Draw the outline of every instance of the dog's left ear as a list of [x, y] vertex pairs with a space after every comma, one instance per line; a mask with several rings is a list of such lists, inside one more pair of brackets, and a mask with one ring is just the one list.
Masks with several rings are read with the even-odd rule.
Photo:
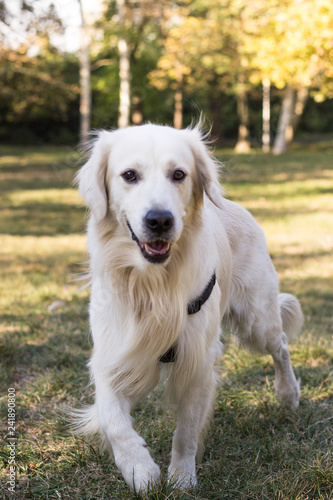
[[211, 156], [204, 142], [203, 135], [199, 126], [192, 129], [187, 129], [183, 131], [190, 139], [190, 143], [196, 164], [196, 174], [197, 176], [195, 189], [196, 191], [195, 196], [198, 198], [203, 196], [203, 192], [205, 192], [209, 199], [219, 208], [223, 208], [222, 201], [224, 191], [220, 184], [218, 177], [218, 164]]
[[79, 195], [83, 197], [86, 205], [93, 213], [97, 221], [102, 220], [105, 216], [107, 212], [107, 192], [105, 182], [107, 164], [111, 146], [111, 136], [112, 132], [105, 131], [101, 131], [93, 144], [90, 157], [84, 166], [80, 169], [75, 178], [74, 183], [78, 185], [79, 191]]

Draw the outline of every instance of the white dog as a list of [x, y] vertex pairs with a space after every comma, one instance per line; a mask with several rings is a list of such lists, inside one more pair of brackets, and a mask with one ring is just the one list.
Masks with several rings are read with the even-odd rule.
[[115, 461], [129, 486], [138, 491], [159, 480], [160, 470], [151, 457], [146, 443], [133, 428], [130, 413], [135, 402], [154, 388], [161, 378], [165, 380], [167, 394], [178, 409], [177, 429], [174, 435], [169, 475], [177, 479], [181, 489], [196, 484], [195, 456], [200, 452], [212, 406], [216, 383], [214, 364], [221, 354], [221, 324], [226, 324], [238, 337], [242, 345], [253, 351], [272, 355], [276, 373], [275, 388], [281, 401], [292, 408], [298, 405], [300, 389], [291, 366], [287, 340], [299, 330], [302, 324], [302, 314], [297, 298], [288, 294], [279, 294], [277, 275], [269, 256], [263, 232], [250, 214], [242, 207], [223, 198], [217, 175], [217, 166], [205, 146], [199, 127], [183, 130], [150, 124], [112, 131], [101, 131], [93, 144], [90, 158], [77, 175], [79, 190], [91, 212], [88, 224], [88, 243], [91, 284], [90, 321], [94, 347], [89, 366], [95, 387], [95, 404], [79, 412], [80, 430], [88, 434], [99, 434], [112, 453]]

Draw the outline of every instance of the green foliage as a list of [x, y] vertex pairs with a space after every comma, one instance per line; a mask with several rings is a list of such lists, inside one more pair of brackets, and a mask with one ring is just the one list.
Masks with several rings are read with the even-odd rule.
[[78, 137], [77, 133], [78, 123], [78, 63], [75, 57], [71, 55], [64, 56], [55, 49], [50, 49], [44, 54], [40, 54], [34, 57], [29, 57], [26, 47], [22, 49], [20, 55], [10, 49], [1, 51], [3, 69], [0, 73], [0, 140], [8, 142], [20, 142], [21, 144], [47, 142], [59, 143], [64, 142], [76, 142]]
[[[132, 122], [149, 121], [172, 124], [173, 120], [175, 89], [181, 87], [183, 99], [184, 126], [188, 125], [201, 111], [212, 122], [214, 135], [222, 139], [236, 138], [238, 123], [236, 100], [239, 94], [248, 93], [250, 108], [250, 129], [254, 144], [261, 141], [262, 116], [261, 83], [263, 77], [269, 77], [272, 83], [272, 112], [271, 131], [273, 136], [280, 110], [281, 94], [277, 89], [289, 83], [297, 87], [310, 86], [311, 98], [299, 127], [300, 132], [332, 133], [331, 109], [332, 85], [332, 26], [330, 15], [333, 0], [313, 0], [294, 1], [260, 0], [256, 2], [234, 0], [211, 2], [206, 0], [162, 2], [126, 0], [124, 23], [120, 27], [115, 1], [105, 2], [104, 9], [91, 32], [92, 102], [92, 129], [117, 126], [119, 98], [119, 65], [117, 44], [120, 33], [125, 34], [131, 51]], [[0, 143], [37, 144], [41, 143], [72, 144], [78, 142], [79, 116], [79, 54], [64, 54], [54, 46], [53, 37], [62, 33], [64, 29], [54, 6], [47, 7], [32, 1], [22, 2], [20, 14], [15, 17], [11, 11], [9, 2], [0, 2], [0, 22], [4, 29], [1, 35], [0, 62]], [[13, 31], [19, 31], [25, 36], [18, 38]]]
[[[8, 39], [3, 35], [0, 50], [0, 142], [18, 142], [22, 144], [50, 142], [56, 143], [76, 142], [78, 137], [77, 131], [79, 119], [78, 104], [78, 60], [73, 54], [63, 54], [52, 44], [52, 37], [61, 34], [64, 29], [53, 4], [37, 10], [34, 2], [21, 2], [21, 14], [17, 16], [15, 30], [9, 21], [8, 29], [11, 35]], [[13, 22], [13, 13], [8, 10], [8, 19]], [[16, 34], [17, 30], [21, 31], [19, 38]]]
[[[225, 353], [221, 361], [221, 380], [202, 464], [198, 468], [199, 487], [184, 493], [172, 489], [166, 480], [175, 417], [165, 406], [160, 387], [140, 403], [134, 415], [135, 425], [146, 439], [163, 473], [161, 484], [143, 497], [148, 500], [223, 499], [252, 500], [331, 500], [333, 488], [332, 424], [333, 404], [332, 284], [333, 278], [332, 172], [333, 144], [303, 146], [280, 158], [254, 151], [251, 155], [236, 156], [225, 150], [215, 151], [223, 162], [222, 181], [229, 197], [249, 208], [265, 229], [270, 251], [280, 276], [282, 291], [297, 293], [301, 301], [305, 317], [304, 333], [290, 347], [296, 374], [302, 381], [302, 395], [299, 409], [293, 413], [279, 406], [273, 387], [274, 370], [270, 357], [254, 357], [241, 350], [226, 333]], [[80, 289], [81, 284], [72, 280], [85, 270], [86, 243], [84, 234], [85, 210], [77, 198], [77, 192], [69, 187], [77, 166], [78, 154], [69, 148], [20, 148], [0, 147], [0, 243], [1, 281], [0, 303], [1, 413], [6, 416], [8, 387], [16, 387], [17, 467], [17, 498], [21, 500], [52, 499], [134, 499], [139, 497], [128, 491], [121, 476], [108, 456], [99, 452], [98, 445], [70, 435], [65, 416], [66, 406], [77, 407], [90, 401], [92, 395], [86, 365], [91, 349], [87, 320], [88, 290]], [[0, 456], [3, 499], [7, 498], [8, 448], [3, 445]], [[62, 304], [52, 310], [49, 306], [60, 300]]]

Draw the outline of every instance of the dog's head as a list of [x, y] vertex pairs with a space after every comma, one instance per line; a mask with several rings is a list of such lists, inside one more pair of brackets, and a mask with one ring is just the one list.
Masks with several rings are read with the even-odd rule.
[[206, 149], [199, 127], [180, 131], [169, 127], [147, 124], [109, 132], [101, 131], [93, 145], [89, 161], [82, 167], [77, 176], [79, 192], [92, 212], [92, 216], [99, 222], [112, 214], [128, 234], [137, 244], [145, 260], [151, 263], [165, 263], [172, 253], [172, 245], [180, 239], [185, 224], [189, 223], [202, 206], [205, 193], [215, 205], [221, 206], [221, 190], [218, 180], [216, 165]]

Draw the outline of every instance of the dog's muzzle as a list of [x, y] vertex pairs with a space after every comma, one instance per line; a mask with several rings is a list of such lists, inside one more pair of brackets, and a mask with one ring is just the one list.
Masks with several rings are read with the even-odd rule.
[[144, 220], [145, 231], [149, 236], [146, 241], [139, 240], [128, 221], [127, 222], [132, 238], [138, 245], [144, 258], [151, 263], [163, 263], [167, 261], [170, 255], [172, 245], [170, 241], [170, 236], [174, 227], [174, 218], [171, 212], [167, 211], [162, 211], [152, 210], [146, 213]]

